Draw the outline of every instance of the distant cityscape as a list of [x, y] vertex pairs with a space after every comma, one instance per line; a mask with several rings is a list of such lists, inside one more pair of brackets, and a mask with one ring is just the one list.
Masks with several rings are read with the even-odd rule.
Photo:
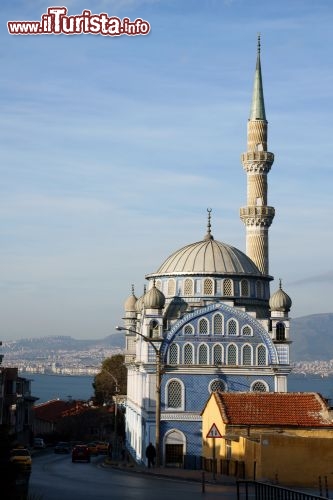
[[293, 373], [308, 375], [306, 374], [317, 375], [323, 377], [327, 377], [333, 375], [333, 359], [325, 361], [324, 360], [308, 361], [300, 361], [291, 363]]
[[[108, 338], [101, 341], [81, 341], [65, 336], [59, 336], [55, 337], [45, 337], [38, 339], [23, 339], [23, 340], [3, 342], [2, 349], [4, 367], [17, 367], [20, 372], [59, 375], [86, 375], [93, 376], [97, 374], [101, 369], [102, 362], [107, 358], [119, 353], [122, 353], [124, 349], [119, 341], [117, 345], [110, 345], [110, 339]], [[306, 375], [309, 374], [324, 377], [333, 375], [333, 359], [329, 360], [295, 361], [291, 363], [293, 373]]]
[[93, 376], [100, 372], [102, 363], [107, 358], [123, 352], [123, 348], [119, 346], [105, 346], [101, 345], [101, 341], [97, 343], [90, 342], [78, 341], [69, 337], [60, 337], [46, 337], [39, 339], [26, 339], [17, 341], [3, 342], [2, 348], [3, 360], [2, 366], [7, 367], [17, 367], [20, 372], [61, 375], [88, 375]]

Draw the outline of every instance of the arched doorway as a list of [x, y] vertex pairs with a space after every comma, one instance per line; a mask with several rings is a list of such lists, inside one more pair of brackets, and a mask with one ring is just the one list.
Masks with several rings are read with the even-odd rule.
[[164, 441], [164, 455], [165, 459], [164, 461], [166, 467], [183, 467], [184, 456], [186, 452], [186, 439], [184, 434], [178, 430], [174, 429], [168, 432], [165, 436]]

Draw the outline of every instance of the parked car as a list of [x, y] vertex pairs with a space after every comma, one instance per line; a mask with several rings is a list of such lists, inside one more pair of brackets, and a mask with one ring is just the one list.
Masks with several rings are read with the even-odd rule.
[[107, 454], [108, 452], [108, 443], [103, 441], [95, 441], [97, 448], [99, 454]]
[[69, 443], [67, 442], [58, 442], [54, 449], [54, 453], [70, 453], [71, 447]]
[[94, 442], [89, 442], [91, 443], [87, 443], [87, 446], [89, 450], [91, 455], [98, 455], [99, 451], [98, 450], [97, 444]]
[[76, 445], [86, 444], [82, 441], [71, 441], [70, 444], [73, 449]]
[[82, 461], [89, 462], [90, 462], [90, 453], [89, 449], [87, 445], [77, 445], [73, 448], [72, 453], [72, 462]]
[[25, 448], [19, 448], [11, 450], [10, 455], [10, 462], [14, 463], [19, 465], [22, 469], [29, 470], [31, 469], [32, 463], [31, 456], [29, 450]]
[[33, 443], [33, 448], [38, 449], [43, 449], [47, 446], [46, 445], [44, 441], [43, 438], [34, 438]]

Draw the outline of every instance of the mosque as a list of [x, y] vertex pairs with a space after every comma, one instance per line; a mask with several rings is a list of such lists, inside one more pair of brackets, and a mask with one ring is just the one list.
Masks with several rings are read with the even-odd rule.
[[128, 371], [128, 385], [126, 419], [126, 431], [127, 447], [138, 462], [145, 462], [145, 450], [150, 441], [156, 445], [158, 463], [165, 466], [182, 466], [195, 468], [200, 460], [202, 441], [202, 410], [213, 391], [242, 392], [287, 392], [287, 378], [290, 371], [289, 350], [290, 346], [289, 319], [291, 300], [280, 285], [276, 293], [270, 294], [269, 254], [268, 233], [275, 214], [275, 209], [267, 204], [267, 177], [275, 157], [267, 148], [267, 123], [265, 111], [260, 58], [260, 37], [258, 37], [257, 56], [251, 109], [247, 127], [247, 151], [240, 156], [247, 181], [247, 204], [240, 209], [240, 217], [246, 228], [246, 254], [236, 248], [215, 239], [212, 233], [210, 208], [208, 212], [207, 232], [202, 240], [189, 244], [170, 255], [155, 272], [145, 275], [148, 282], [144, 295], [137, 300], [133, 291], [125, 303], [124, 326], [117, 328], [124, 330], [126, 335], [125, 361]]

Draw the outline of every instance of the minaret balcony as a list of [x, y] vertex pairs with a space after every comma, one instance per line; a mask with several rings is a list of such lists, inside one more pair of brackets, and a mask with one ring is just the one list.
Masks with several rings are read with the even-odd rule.
[[241, 154], [241, 159], [243, 166], [246, 171], [251, 171], [261, 173], [268, 173], [274, 161], [274, 154], [270, 152], [264, 151], [249, 151]]
[[243, 222], [247, 225], [264, 226], [268, 227], [270, 226], [275, 215], [275, 211], [274, 207], [266, 206], [249, 206], [245, 207], [240, 207], [240, 217]]

